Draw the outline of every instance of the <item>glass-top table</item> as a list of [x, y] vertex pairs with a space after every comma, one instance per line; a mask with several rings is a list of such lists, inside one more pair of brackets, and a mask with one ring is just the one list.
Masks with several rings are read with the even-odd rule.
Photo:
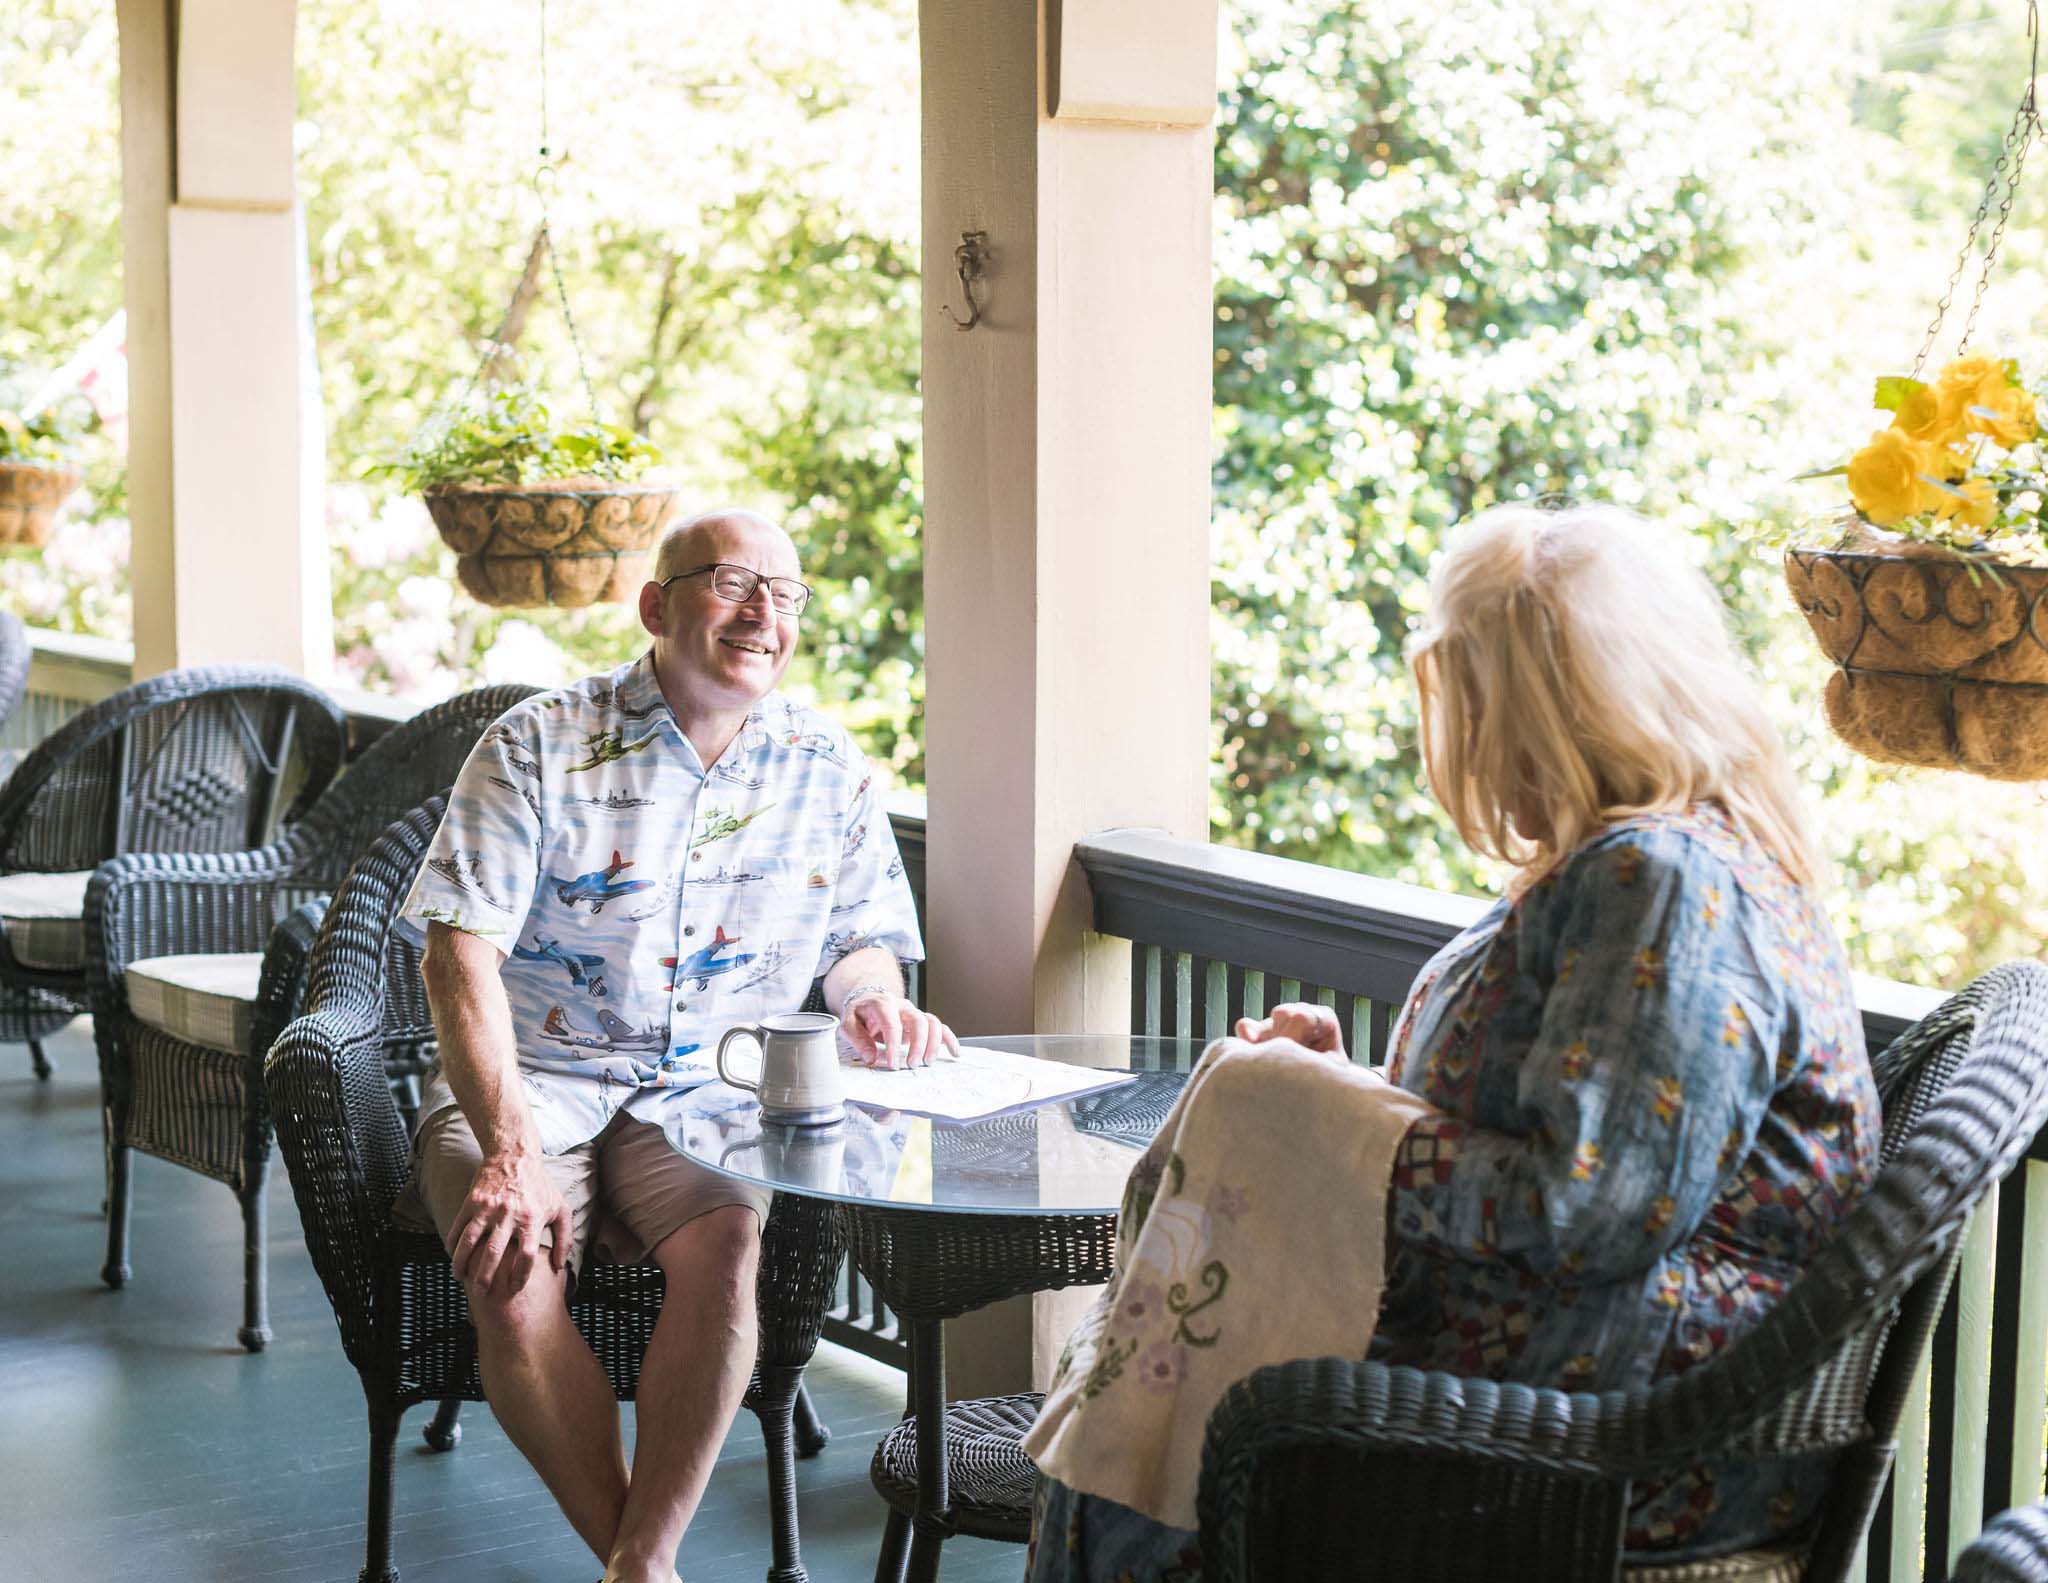
[[1052, 1035], [964, 1039], [968, 1047], [1008, 1051], [1075, 1066], [1135, 1074], [1119, 1085], [967, 1122], [935, 1119], [915, 1113], [919, 1085], [930, 1080], [924, 1068], [889, 1075], [904, 1091], [903, 1109], [849, 1102], [845, 1120], [826, 1126], [791, 1126], [765, 1120], [753, 1093], [716, 1082], [670, 1101], [661, 1116], [672, 1146], [689, 1158], [725, 1175], [779, 1190], [838, 1202], [985, 1214], [1115, 1214], [1130, 1167], [1158, 1129], [1185, 1081], [1191, 1046], [1183, 1040], [1120, 1036]]
[[910, 1416], [878, 1446], [870, 1476], [891, 1509], [875, 1576], [933, 1583], [943, 1541], [957, 1532], [1020, 1542], [1027, 1538], [1034, 1471], [1020, 1448], [1040, 1398], [1023, 1395], [947, 1404], [942, 1321], [1017, 1294], [1103, 1283], [1113, 1274], [1117, 1209], [1130, 1170], [1164, 1122], [1197, 1052], [1191, 1040], [1071, 1035], [980, 1038], [962, 1043], [1133, 1076], [1116, 1086], [974, 1121], [935, 1120], [912, 1112], [923, 1071], [901, 1073], [905, 1109], [849, 1102], [846, 1119], [825, 1129], [765, 1123], [753, 1094], [718, 1083], [672, 1100], [662, 1119], [671, 1144], [687, 1157], [724, 1175], [842, 1207], [852, 1257], [882, 1302], [898, 1316], [910, 1355]]

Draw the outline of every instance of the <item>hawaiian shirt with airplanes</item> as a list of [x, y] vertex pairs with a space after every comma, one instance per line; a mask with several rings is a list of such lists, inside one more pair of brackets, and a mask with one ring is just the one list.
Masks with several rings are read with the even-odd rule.
[[[873, 944], [908, 962], [923, 956], [913, 903], [888, 820], [863, 757], [838, 725], [774, 692], [762, 699], [721, 759], [707, 771], [673, 719], [647, 659], [523, 702], [491, 726], [466, 763], [402, 915], [420, 925], [437, 920], [498, 946], [524, 1080], [545, 1150], [556, 1153], [593, 1138], [622, 1106], [656, 1124], [664, 1099], [712, 1077], [711, 1054], [726, 1028], [801, 1006], [814, 980], [844, 953]], [[438, 1078], [423, 1098], [423, 1116], [454, 1102]]]

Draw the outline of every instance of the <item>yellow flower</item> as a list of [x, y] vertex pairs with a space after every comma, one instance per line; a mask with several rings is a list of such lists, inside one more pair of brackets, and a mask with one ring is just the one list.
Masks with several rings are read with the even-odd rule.
[[1956, 520], [1970, 527], [1981, 529], [1989, 527], [1998, 512], [1999, 501], [1989, 484], [1983, 478], [1971, 477], [1956, 485], [1963, 498], [1945, 493], [1941, 494], [1936, 510], [1943, 521]]
[[1970, 431], [1986, 436], [1996, 444], [2009, 449], [2033, 439], [2039, 431], [2034, 398], [2025, 390], [2008, 383], [1995, 387], [1980, 387], [1964, 414]]
[[1962, 437], [1965, 431], [1964, 392], [1957, 389], [1922, 386], [1903, 397], [1897, 410], [1892, 427], [1914, 441], [1942, 445]]
[[1953, 392], [1967, 401], [2010, 384], [2009, 374], [2003, 362], [1982, 355], [1957, 359], [1943, 370], [1937, 382], [1937, 389]]
[[1870, 443], [1851, 458], [1846, 473], [1851, 500], [1866, 519], [1876, 526], [1887, 527], [1905, 518], [1935, 509], [1942, 493], [1926, 482], [1927, 477], [1948, 478], [1961, 471], [1962, 459], [1943, 447], [1918, 443], [1896, 428], [1874, 432]]

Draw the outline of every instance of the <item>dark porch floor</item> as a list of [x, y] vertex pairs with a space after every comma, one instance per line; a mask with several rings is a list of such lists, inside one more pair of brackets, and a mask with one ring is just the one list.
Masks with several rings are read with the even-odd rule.
[[[235, 1345], [240, 1275], [239, 1217], [227, 1189], [162, 1162], [137, 1157], [131, 1284], [118, 1294], [98, 1283], [104, 1233], [96, 1067], [88, 1023], [76, 1023], [48, 1045], [59, 1071], [47, 1085], [32, 1079], [25, 1048], [0, 1045], [0, 1574], [12, 1583], [352, 1581], [362, 1562], [366, 1435], [362, 1397], [311, 1268], [281, 1165], [271, 1181], [271, 1348], [252, 1358]], [[396, 1561], [409, 1579], [589, 1581], [599, 1571], [483, 1406], [465, 1407], [463, 1443], [451, 1455], [430, 1454], [418, 1438], [428, 1410], [407, 1414], [396, 1480]], [[798, 1464], [804, 1552], [812, 1577], [828, 1583], [872, 1577], [882, 1510], [866, 1479], [872, 1445], [901, 1412], [901, 1376], [828, 1345], [809, 1373], [815, 1398], [835, 1437], [819, 1459]], [[768, 1567], [765, 1471], [755, 1421], [742, 1412], [681, 1552], [681, 1573], [691, 1583], [757, 1583]], [[959, 1539], [945, 1547], [947, 1583], [1019, 1578], [1021, 1548]]]

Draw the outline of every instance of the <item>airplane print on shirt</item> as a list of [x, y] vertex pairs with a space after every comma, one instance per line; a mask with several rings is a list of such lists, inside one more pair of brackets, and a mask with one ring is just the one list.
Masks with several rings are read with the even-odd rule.
[[532, 949], [514, 943], [511, 955], [520, 961], [553, 961], [566, 969], [574, 987], [587, 989], [592, 996], [601, 998], [608, 994], [603, 975], [607, 960], [601, 955], [573, 952], [563, 947], [558, 939], [537, 935]]
[[728, 957], [722, 954], [741, 942], [738, 937], [728, 937], [721, 925], [716, 928], [713, 941], [702, 949], [685, 957], [665, 956], [660, 959], [663, 966], [674, 970], [674, 987], [679, 988], [692, 981], [699, 992], [708, 990], [713, 977], [731, 972], [755, 960], [755, 953], [742, 953]]
[[596, 1011], [600, 1031], [593, 1035], [570, 1022], [562, 1006], [551, 1007], [541, 1030], [541, 1038], [577, 1049], [607, 1054], [631, 1055], [637, 1052], [652, 1052], [663, 1048], [667, 1041], [666, 1031], [653, 1025], [636, 1030], [605, 1008]]
[[600, 915], [606, 902], [653, 888], [655, 882], [651, 880], [618, 881], [617, 876], [633, 862], [624, 859], [615, 848], [609, 865], [568, 880], [550, 876], [549, 881], [561, 902], [570, 908], [587, 903], [593, 916]]
[[521, 796], [529, 807], [538, 822], [541, 818], [541, 806], [537, 795], [532, 788], [518, 786], [502, 777], [488, 776], [489, 783]]
[[720, 808], [709, 809], [702, 815], [700, 832], [692, 843], [693, 848], [707, 846], [736, 834], [776, 805], [769, 803], [742, 816], [735, 815], [731, 810]]
[[618, 762], [641, 752], [659, 740], [661, 735], [658, 730], [650, 733], [629, 744], [624, 741], [624, 729], [589, 733], [583, 741], [589, 756], [585, 762], [568, 766], [567, 774], [597, 769], [607, 764]]

